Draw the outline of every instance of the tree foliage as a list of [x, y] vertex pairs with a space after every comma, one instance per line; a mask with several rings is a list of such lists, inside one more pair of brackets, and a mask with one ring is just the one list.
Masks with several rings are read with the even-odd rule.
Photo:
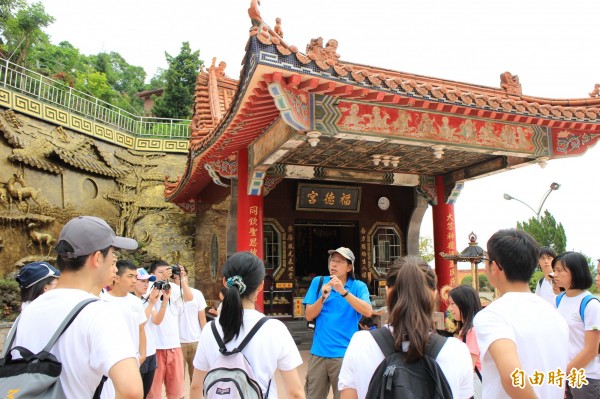
[[42, 29], [54, 22], [54, 18], [46, 13], [41, 3], [35, 3], [29, 6], [22, 0], [0, 0], [0, 19], [3, 37], [7, 40], [3, 47], [5, 57], [12, 55], [11, 61], [49, 77], [71, 87], [135, 114], [141, 115], [143, 110], [142, 101], [135, 94], [143, 90], [146, 74], [142, 67], [131, 65], [117, 52], [104, 52], [94, 55], [84, 55], [67, 40], [53, 45]]
[[136, 93], [143, 90], [146, 73], [142, 67], [130, 65], [121, 55], [115, 52], [101, 53], [91, 56], [90, 60], [96, 71], [104, 73], [107, 77], [107, 83], [116, 90], [122, 93]]
[[168, 68], [165, 73], [165, 78], [166, 84], [162, 96], [158, 98], [153, 107], [153, 114], [158, 117], [188, 119], [191, 117], [194, 98], [195, 83], [198, 72], [203, 63], [199, 57], [199, 51], [192, 51], [188, 42], [184, 42], [178, 55], [174, 57], [165, 52], [165, 54], [168, 64]]
[[426, 236], [424, 237], [419, 237], [419, 256], [423, 259], [428, 263], [434, 260], [435, 255], [434, 257], [433, 241], [431, 237]]
[[547, 209], [539, 220], [533, 217], [527, 222], [517, 222], [517, 228], [528, 233], [537, 241], [540, 246], [550, 247], [557, 253], [563, 253], [566, 249], [566, 244], [567, 240], [564, 228], [561, 223], [557, 223], [552, 214]]
[[26, 6], [25, 0], [0, 0], [0, 33], [2, 36], [5, 29], [6, 23], [9, 19], [13, 17], [15, 11]]
[[54, 22], [55, 18], [47, 14], [43, 5], [38, 2], [19, 9], [14, 16], [10, 17], [6, 20], [3, 33], [7, 41], [8, 52], [18, 54], [14, 62], [19, 65], [24, 65], [29, 49], [39, 43], [47, 41], [49, 37], [41, 30]]
[[155, 74], [145, 86], [144, 89], [147, 90], [151, 90], [163, 88], [166, 86], [166, 70], [161, 68], [158, 68]]
[[[488, 279], [486, 275], [484, 274], [478, 274], [479, 290], [482, 291], [493, 291], [494, 287], [490, 284]], [[472, 275], [467, 275], [461, 280], [460, 285], [465, 285], [472, 286], [473, 279]]]

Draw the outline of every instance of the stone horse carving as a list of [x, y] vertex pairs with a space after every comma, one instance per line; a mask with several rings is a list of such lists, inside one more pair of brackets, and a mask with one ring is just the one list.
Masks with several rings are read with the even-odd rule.
[[[14, 200], [18, 200], [20, 206], [24, 201], [27, 205], [27, 213], [29, 213], [30, 208], [30, 204], [27, 199], [30, 199], [38, 205], [39, 205], [37, 198], [41, 190], [26, 186], [22, 172], [18, 171], [10, 178], [6, 184], [6, 188], [9, 194]], [[15, 187], [15, 183], [18, 183], [21, 187], [19, 188]]]
[[39, 245], [40, 255], [44, 255], [43, 248], [45, 244], [48, 248], [48, 252], [46, 256], [50, 256], [50, 254], [54, 246], [53, 246], [56, 240], [50, 234], [41, 232], [34, 230], [38, 227], [38, 223], [28, 223], [27, 228], [28, 234], [31, 240], [27, 247], [30, 248], [35, 244]]

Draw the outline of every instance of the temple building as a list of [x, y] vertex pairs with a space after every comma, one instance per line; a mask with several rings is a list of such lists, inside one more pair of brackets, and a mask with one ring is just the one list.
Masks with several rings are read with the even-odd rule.
[[457, 252], [453, 205], [466, 181], [529, 164], [545, 165], [551, 159], [581, 155], [600, 138], [600, 101], [597, 90], [584, 99], [552, 100], [523, 95], [518, 77], [508, 72], [500, 74], [499, 87], [488, 87], [399, 72], [341, 60], [337, 40], [312, 39], [304, 51], [284, 41], [280, 23], [271, 28], [262, 18], [254, 0], [249, 11], [252, 26], [239, 81], [225, 76], [225, 63], [213, 64], [198, 75], [188, 161], [176, 183], [165, 183], [165, 198], [189, 212], [196, 212], [196, 284], [209, 298], [220, 284], [219, 269], [228, 255], [239, 250], [251, 251], [265, 260], [268, 277], [264, 295], [266, 313], [284, 318], [298, 314], [292, 298], [303, 296], [313, 276], [327, 274], [327, 250], [346, 245], [356, 254], [355, 274], [367, 283], [373, 295], [378, 295], [381, 278], [396, 257], [418, 253], [420, 227], [426, 208], [433, 206], [435, 266], [440, 286], [458, 285], [456, 265], [439, 254]]

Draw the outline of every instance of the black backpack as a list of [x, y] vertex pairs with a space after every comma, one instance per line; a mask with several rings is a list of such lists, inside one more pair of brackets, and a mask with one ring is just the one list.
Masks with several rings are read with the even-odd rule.
[[426, 347], [426, 352], [423, 358], [411, 363], [406, 363], [406, 353], [395, 349], [393, 336], [387, 327], [369, 331], [384, 354], [385, 358], [376, 369], [369, 384], [366, 399], [395, 399], [399, 398], [406, 399], [452, 399], [453, 397], [451, 389], [447, 380], [435, 359], [448, 338], [432, 333]]

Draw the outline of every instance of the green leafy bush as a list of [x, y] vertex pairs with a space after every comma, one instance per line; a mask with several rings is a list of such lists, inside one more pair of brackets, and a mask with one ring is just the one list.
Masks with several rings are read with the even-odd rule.
[[1, 312], [0, 319], [6, 321], [14, 321], [20, 312], [21, 305], [20, 296], [20, 289], [18, 283], [14, 280], [10, 279], [0, 278], [0, 306]]

